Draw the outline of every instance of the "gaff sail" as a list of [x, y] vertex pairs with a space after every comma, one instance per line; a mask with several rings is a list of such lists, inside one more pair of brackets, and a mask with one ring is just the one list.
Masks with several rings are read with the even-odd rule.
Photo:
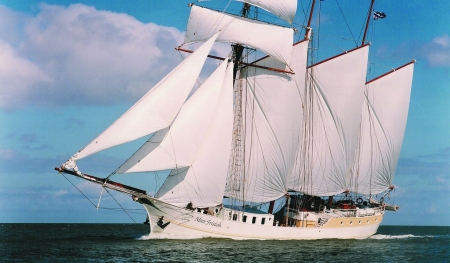
[[361, 110], [364, 98], [365, 81], [368, 57], [368, 46], [363, 46], [308, 68], [308, 76], [310, 85], [306, 86], [306, 101], [303, 120], [304, 130], [303, 139], [298, 150], [296, 165], [289, 183], [290, 189], [311, 195], [320, 196], [326, 196], [338, 194], [347, 190], [348, 181], [351, 177], [361, 118]]
[[354, 169], [354, 181], [351, 185], [351, 191], [362, 194], [377, 194], [391, 188], [399, 156], [405, 131], [409, 105], [413, 74], [414, 62], [410, 63], [366, 84], [365, 94], [365, 98], [362, 111], [362, 118], [359, 149], [359, 153], [356, 160]]

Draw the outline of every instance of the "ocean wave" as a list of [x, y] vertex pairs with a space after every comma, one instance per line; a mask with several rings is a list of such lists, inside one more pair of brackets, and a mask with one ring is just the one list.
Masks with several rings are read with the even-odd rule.
[[162, 239], [179, 239], [183, 240], [188, 239], [200, 239], [204, 237], [200, 237], [196, 238], [191, 236], [175, 235], [172, 235], [163, 233], [159, 233], [157, 234], [149, 234], [136, 238], [136, 240], [143, 240]]
[[386, 235], [379, 234], [369, 237], [372, 239], [404, 239], [411, 238], [424, 237], [422, 236], [416, 236], [411, 234], [399, 235]]
[[418, 238], [449, 238], [449, 235], [422, 235], [424, 236], [418, 235], [409, 234], [399, 235], [386, 235], [378, 234], [370, 237], [370, 239], [376, 239], [380, 240], [387, 239], [399, 239]]

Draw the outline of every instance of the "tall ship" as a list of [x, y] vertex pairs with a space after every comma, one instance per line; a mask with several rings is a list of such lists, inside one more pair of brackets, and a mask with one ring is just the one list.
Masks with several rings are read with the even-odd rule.
[[[360, 45], [324, 60], [314, 62], [314, 31], [311, 25], [316, 1], [307, 2], [309, 13], [301, 30], [257, 20], [258, 15], [267, 12], [285, 21], [287, 25], [292, 24], [297, 11], [297, 0], [239, 0], [242, 7], [238, 15], [191, 4], [184, 42], [177, 50], [192, 53], [145, 94], [142, 98], [90, 143], [72, 156], [56, 170], [126, 194], [146, 209], [151, 238], [194, 238], [211, 237], [241, 239], [270, 239], [289, 240], [338, 238], [342, 239], [365, 238], [375, 234], [387, 211], [397, 211], [400, 207], [385, 203], [385, 198], [394, 189], [393, 180], [405, 131], [412, 83], [414, 60], [373, 79], [367, 79], [370, 42], [366, 41], [367, 30], [373, 15], [382, 18], [385, 14], [378, 12], [374, 13], [372, 0], [367, 14], [364, 36]], [[76, 161], [114, 146], [130, 142], [145, 136], [150, 137], [139, 149], [105, 179], [81, 172]], [[138, 185], [130, 186], [111, 180], [115, 174], [130, 174], [168, 170], [168, 176], [155, 195], [150, 195]], [[219, 60], [220, 64], [198, 89], [192, 91], [207, 58]], [[228, 58], [209, 55], [214, 42], [232, 43]], [[188, 43], [200, 43], [195, 51], [185, 48]], [[300, 41], [293, 40], [300, 34]]]

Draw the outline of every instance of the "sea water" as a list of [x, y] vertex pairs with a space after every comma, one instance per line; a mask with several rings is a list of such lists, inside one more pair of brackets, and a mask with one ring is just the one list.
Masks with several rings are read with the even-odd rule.
[[381, 226], [375, 236], [362, 240], [335, 240], [287, 241], [239, 240], [210, 238], [181, 240], [161, 239], [156, 240], [148, 238], [149, 229], [147, 225], [141, 224], [11, 224], [1, 223], [0, 228], [0, 262], [166, 262], [326, 262], [450, 262], [450, 227], [387, 226]]

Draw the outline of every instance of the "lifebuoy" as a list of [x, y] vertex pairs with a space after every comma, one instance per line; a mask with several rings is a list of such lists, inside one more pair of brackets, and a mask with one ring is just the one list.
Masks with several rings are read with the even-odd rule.
[[360, 197], [356, 199], [356, 202], [359, 204], [361, 204], [363, 201], [364, 200]]

